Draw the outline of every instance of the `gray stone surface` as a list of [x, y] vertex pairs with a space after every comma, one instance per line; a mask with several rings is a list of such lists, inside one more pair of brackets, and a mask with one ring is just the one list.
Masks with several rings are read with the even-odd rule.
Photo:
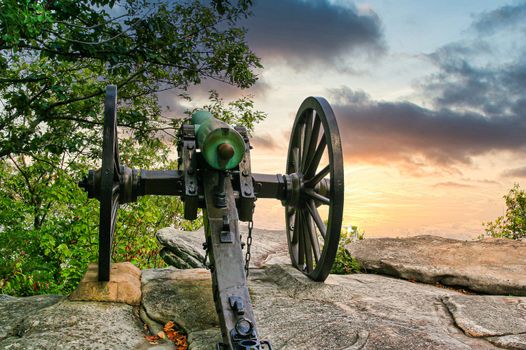
[[65, 299], [63, 296], [53, 295], [41, 295], [23, 298], [18, 298], [6, 295], [0, 295], [0, 345], [2, 340], [11, 336], [17, 336], [20, 332], [20, 327], [24, 320], [33, 316], [41, 310], [57, 303]]
[[202, 269], [190, 269], [180, 270], [172, 268], [157, 270], [143, 270], [142, 290], [143, 294], [142, 306], [149, 319], [163, 325], [170, 321], [183, 328], [188, 332], [210, 329], [219, 325], [215, 310], [211, 289], [211, 277], [209, 271]]
[[[455, 290], [373, 274], [331, 275], [325, 283], [314, 283], [290, 266], [284, 232], [255, 230], [249, 287], [260, 334], [272, 342], [274, 349], [343, 349], [347, 350], [370, 349], [526, 349], [526, 297], [467, 295]], [[165, 323], [172, 321], [187, 330], [190, 350], [214, 349], [221, 337], [212, 297], [210, 272], [204, 269], [179, 269], [171, 268], [143, 270], [141, 277], [142, 298], [140, 307], [107, 302], [71, 302], [59, 296], [41, 296], [18, 298], [0, 295], [0, 349], [175, 349], [168, 340], [152, 346], [145, 339], [145, 325], [154, 333], [160, 331]], [[395, 276], [412, 279], [417, 276], [429, 283], [453, 281], [457, 284], [461, 273], [468, 273], [466, 280], [477, 286], [487, 286], [474, 277], [490, 272], [502, 288], [505, 279], [514, 284], [526, 275], [516, 276], [522, 257], [513, 261], [498, 254], [480, 257], [490, 247], [508, 248], [510, 257], [522, 254], [521, 246], [513, 248], [506, 242], [486, 241], [477, 245], [438, 238], [424, 238], [430, 245], [384, 240], [374, 244], [375, 250], [368, 247], [371, 261], [376, 257]], [[185, 242], [197, 249], [204, 238], [202, 231], [185, 235]], [[478, 273], [470, 259], [478, 259], [478, 263], [484, 262]], [[499, 278], [499, 264], [505, 264], [508, 270]], [[426, 280], [422, 269], [431, 271], [432, 279]], [[463, 264], [471, 265], [465, 270], [461, 269]], [[401, 256], [403, 261], [393, 262]]]
[[474, 337], [482, 337], [512, 335], [526, 335], [526, 298], [520, 297], [484, 296], [478, 296], [470, 295], [468, 296], [450, 296], [444, 298], [444, 302], [455, 319], [456, 324], [467, 334]]
[[200, 231], [183, 231], [170, 228], [165, 228], [160, 230], [156, 233], [156, 237], [160, 245], [163, 247], [160, 253], [161, 256], [166, 263], [179, 269], [200, 268], [204, 268], [204, 252], [202, 248], [202, 242], [204, 239], [204, 234], [201, 230], [201, 239], [197, 238]]
[[[124, 349], [147, 349], [151, 347], [144, 337], [145, 333], [140, 318], [133, 312], [133, 307], [122, 303], [57, 301], [46, 297], [41, 303], [35, 296], [30, 298], [17, 298], [17, 300], [0, 301], [3, 316], [6, 312], [18, 315], [24, 304], [32, 304], [40, 306], [33, 311], [25, 314], [17, 320], [1, 320], [0, 329], [10, 328], [15, 329], [16, 333], [3, 338], [0, 342], [0, 349]], [[48, 307], [41, 307], [47, 303]]]
[[[523, 349], [526, 344], [519, 326], [524, 319], [520, 311], [526, 298], [515, 298], [465, 295], [453, 290], [376, 275], [362, 274], [341, 276], [331, 275], [325, 283], [312, 282], [294, 268], [284, 265], [274, 265], [261, 269], [252, 269], [249, 286], [260, 333], [263, 338], [271, 340], [275, 349], [499, 349]], [[181, 282], [193, 275], [204, 277], [205, 270], [184, 270], [188, 277], [182, 278], [179, 274], [183, 271], [164, 269], [163, 271], [151, 270], [142, 276], [147, 279], [155, 276], [156, 289], [178, 296], [180, 302], [186, 305], [187, 310], [194, 305], [192, 314], [173, 307], [163, 317], [185, 323], [192, 323], [195, 318], [206, 320], [216, 319], [213, 308], [203, 308], [203, 301], [192, 293], [179, 293], [177, 289], [187, 290], [188, 286]], [[189, 333], [190, 350], [214, 349], [214, 343], [220, 340], [220, 330], [204, 321], [201, 328], [194, 326]], [[475, 323], [487, 328], [491, 322], [515, 329], [519, 334], [489, 333], [485, 336], [471, 336], [463, 327], [468, 323], [457, 319], [460, 314]], [[491, 319], [486, 319], [487, 312], [482, 308], [485, 303], [500, 306], [491, 308]], [[201, 284], [203, 288], [211, 295], [210, 285]], [[180, 300], [185, 297], [189, 300]]]
[[456, 327], [441, 300], [441, 296], [458, 294], [456, 292], [376, 275], [355, 275], [339, 276], [331, 275], [325, 284], [312, 282], [291, 267], [276, 265], [254, 274], [251, 286], [260, 332], [269, 338], [278, 349], [434, 349], [495, 349], [488, 341], [468, 337]]
[[491, 294], [514, 295], [526, 296], [526, 242], [501, 239], [488, 239], [477, 241], [463, 241], [432, 236], [418, 236], [407, 238], [389, 238], [367, 239], [350, 244], [347, 248], [351, 255], [356, 258], [367, 271], [433, 284], [438, 283], [445, 285], [466, 288], [473, 291]]
[[220, 328], [217, 327], [204, 330], [190, 332], [188, 335], [189, 350], [215, 350], [215, 344], [222, 342], [222, 338]]
[[487, 339], [496, 345], [500, 347], [505, 349], [522, 350], [526, 350], [526, 334], [520, 334], [518, 335], [513, 335], [493, 337], [488, 337]]
[[[167, 264], [182, 269], [203, 267], [204, 251], [202, 247], [205, 237], [203, 229], [195, 231], [183, 231], [172, 228], [164, 228], [155, 233], [159, 243], [162, 247], [161, 255]], [[284, 264], [290, 261], [286, 239], [286, 233], [282, 231], [267, 230], [255, 228], [253, 231], [253, 243], [251, 249], [251, 267], [259, 267], [270, 264]], [[243, 236], [243, 240], [246, 241], [247, 232], [247, 228], [242, 224], [240, 229]]]

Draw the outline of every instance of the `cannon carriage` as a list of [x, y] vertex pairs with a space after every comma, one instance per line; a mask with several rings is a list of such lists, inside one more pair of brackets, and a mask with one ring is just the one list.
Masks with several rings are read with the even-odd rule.
[[[107, 282], [110, 276], [111, 250], [117, 213], [119, 205], [135, 201], [141, 195], [167, 195], [178, 196], [184, 201], [184, 218], [196, 220], [199, 207], [203, 210], [205, 233], [204, 249], [210, 261], [214, 299], [222, 330], [223, 342], [217, 345], [217, 349], [271, 349], [270, 342], [259, 339], [247, 285], [247, 279], [250, 257], [250, 246], [252, 238], [253, 216], [256, 198], [273, 198], [279, 200], [284, 207], [288, 247], [292, 265], [313, 280], [322, 282], [328, 277], [337, 252], [342, 221], [344, 184], [341, 142], [334, 113], [326, 100], [319, 97], [308, 97], [300, 106], [292, 129], [284, 174], [260, 174], [251, 172], [250, 139], [245, 127], [233, 127], [217, 119], [207, 111], [198, 111], [178, 130], [178, 169], [155, 171], [132, 169], [120, 163], [117, 135], [117, 87], [110, 85], [106, 89], [104, 119], [102, 168], [91, 170], [79, 185], [87, 191], [89, 197], [99, 199], [100, 206], [98, 280]], [[244, 255], [239, 228], [239, 221], [248, 222], [249, 232]]]

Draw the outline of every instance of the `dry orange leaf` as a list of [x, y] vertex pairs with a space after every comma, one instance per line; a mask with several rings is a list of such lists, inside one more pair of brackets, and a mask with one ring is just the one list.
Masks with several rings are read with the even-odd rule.
[[158, 344], [158, 340], [159, 340], [158, 336], [154, 335], [150, 335], [152, 336], [145, 336], [145, 338], [149, 343], [153, 345]]
[[188, 350], [187, 337], [174, 329], [175, 325], [174, 321], [169, 321], [164, 325], [163, 330], [156, 334], [158, 335], [145, 336], [145, 338], [149, 343], [153, 345], [158, 344], [158, 340], [167, 338], [175, 344], [177, 350]]
[[170, 321], [166, 323], [164, 327], [164, 331], [167, 332], [171, 330], [172, 332], [175, 325], [173, 321]]

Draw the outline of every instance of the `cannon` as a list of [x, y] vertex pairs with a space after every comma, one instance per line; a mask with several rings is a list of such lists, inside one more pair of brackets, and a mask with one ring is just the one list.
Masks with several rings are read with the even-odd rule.
[[[343, 211], [344, 178], [341, 142], [335, 116], [328, 102], [322, 97], [308, 97], [300, 106], [292, 129], [284, 174], [258, 174], [251, 171], [250, 152], [252, 148], [247, 130], [240, 126], [233, 127], [217, 119], [207, 111], [197, 111], [179, 128], [177, 145], [178, 157], [177, 169], [157, 171], [132, 169], [120, 163], [117, 138], [117, 87], [110, 84], [106, 90], [104, 116], [102, 168], [92, 171], [78, 184], [87, 191], [88, 197], [99, 199], [100, 206], [98, 280], [109, 281], [110, 273], [112, 244], [118, 207], [123, 204], [135, 201], [141, 195], [162, 195], [179, 196], [184, 203], [184, 218], [196, 220], [199, 207], [203, 212], [205, 231], [204, 247], [212, 275], [213, 296], [221, 327], [223, 342], [217, 345], [217, 349], [271, 349], [270, 342], [260, 339], [247, 286], [255, 202], [257, 198], [273, 198], [279, 200], [284, 207], [288, 248], [292, 265], [314, 281], [324, 281], [330, 272], [338, 249]], [[242, 244], [238, 221], [248, 222], [247, 244]]]

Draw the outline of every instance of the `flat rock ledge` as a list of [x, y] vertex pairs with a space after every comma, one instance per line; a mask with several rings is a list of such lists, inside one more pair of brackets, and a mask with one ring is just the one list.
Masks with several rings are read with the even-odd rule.
[[359, 261], [363, 268], [368, 272], [383, 274], [410, 280], [433, 284], [437, 283], [448, 286], [458, 287], [485, 294], [526, 296], [526, 242], [503, 239], [487, 239], [475, 241], [463, 241], [433, 236], [417, 236], [408, 238], [389, 238], [367, 239], [352, 243], [346, 247], [348, 252]]
[[20, 350], [47, 349], [116, 349], [120, 350], [137, 349], [148, 349], [150, 345], [144, 338], [143, 324], [132, 306], [123, 303], [101, 302], [84, 302], [70, 301], [61, 296], [46, 295], [22, 298], [17, 298], [5, 296], [0, 296], [0, 349]]
[[[274, 349], [526, 349], [525, 326], [526, 298], [516, 297], [466, 295], [453, 290], [377, 275], [366, 274], [344, 275], [331, 275], [325, 283], [312, 282], [289, 265], [273, 265], [251, 271], [249, 287], [261, 337], [271, 341]], [[213, 345], [221, 339], [216, 316], [211, 303], [210, 277], [204, 269], [180, 270], [169, 268], [161, 270], [145, 270], [142, 277], [143, 289], [143, 307], [146, 313], [161, 323], [169, 319], [185, 325], [189, 331], [190, 350], [214, 349]]]
[[[514, 296], [523, 293], [526, 276], [526, 253], [523, 245], [510, 241], [492, 240], [465, 242], [427, 236], [404, 239], [370, 239], [353, 244], [348, 248], [367, 270], [404, 278], [400, 279], [376, 274], [330, 275], [325, 283], [314, 283], [289, 265], [285, 234], [278, 231], [255, 230], [249, 287], [261, 337], [271, 341], [274, 349], [332, 349], [336, 350], [381, 349], [512, 349], [526, 350], [526, 297]], [[152, 345], [143, 337], [149, 333], [157, 334], [168, 321], [173, 321], [187, 332], [190, 350], [214, 349], [221, 337], [212, 297], [210, 272], [202, 268], [182, 269], [170, 268], [139, 271], [127, 265], [113, 264], [120, 273], [111, 274], [121, 282], [112, 284], [114, 292], [107, 288], [97, 289], [92, 266], [83, 281], [85, 290], [98, 293], [69, 297], [49, 295], [20, 298], [0, 295], [0, 349], [175, 349], [174, 345], [166, 340]], [[203, 231], [185, 232], [167, 229], [156, 236], [168, 251], [172, 241], [192, 253], [195, 260], [181, 259], [188, 266], [201, 261], [200, 251], [204, 235]], [[456, 290], [433, 285], [437, 282], [487, 293], [503, 293], [508, 296], [488, 295], [469, 295]], [[135, 295], [130, 298], [123, 298], [122, 290], [134, 285]], [[134, 280], [125, 287], [127, 278], [121, 276], [127, 276]]]
[[[205, 240], [204, 230], [202, 228], [195, 231], [183, 231], [168, 227], [160, 230], [156, 233], [156, 237], [159, 243], [162, 247], [161, 256], [166, 263], [179, 269], [205, 267], [203, 263], [204, 259], [204, 255], [203, 244]], [[255, 228], [253, 234], [253, 243], [251, 247], [251, 267], [261, 267], [265, 265], [278, 264], [288, 264], [290, 260], [288, 253], [288, 248], [286, 238], [286, 233], [283, 231], [259, 229]], [[248, 234], [245, 226], [241, 225], [240, 230], [244, 242]]]
[[[274, 349], [417, 349], [526, 349], [526, 297], [466, 295], [454, 290], [373, 274], [331, 275], [325, 283], [312, 282], [290, 265], [275, 265], [251, 270], [249, 285], [260, 335], [272, 342]], [[190, 350], [213, 349], [221, 337], [212, 299], [210, 273], [204, 269], [179, 270], [171, 268], [144, 270], [141, 277], [142, 301], [140, 306], [109, 302], [71, 301], [59, 296], [39, 296], [23, 298], [0, 296], [0, 349], [174, 349], [174, 345], [165, 341], [153, 346], [144, 340], [146, 326], [155, 334], [168, 321], [174, 321], [188, 332]]]

